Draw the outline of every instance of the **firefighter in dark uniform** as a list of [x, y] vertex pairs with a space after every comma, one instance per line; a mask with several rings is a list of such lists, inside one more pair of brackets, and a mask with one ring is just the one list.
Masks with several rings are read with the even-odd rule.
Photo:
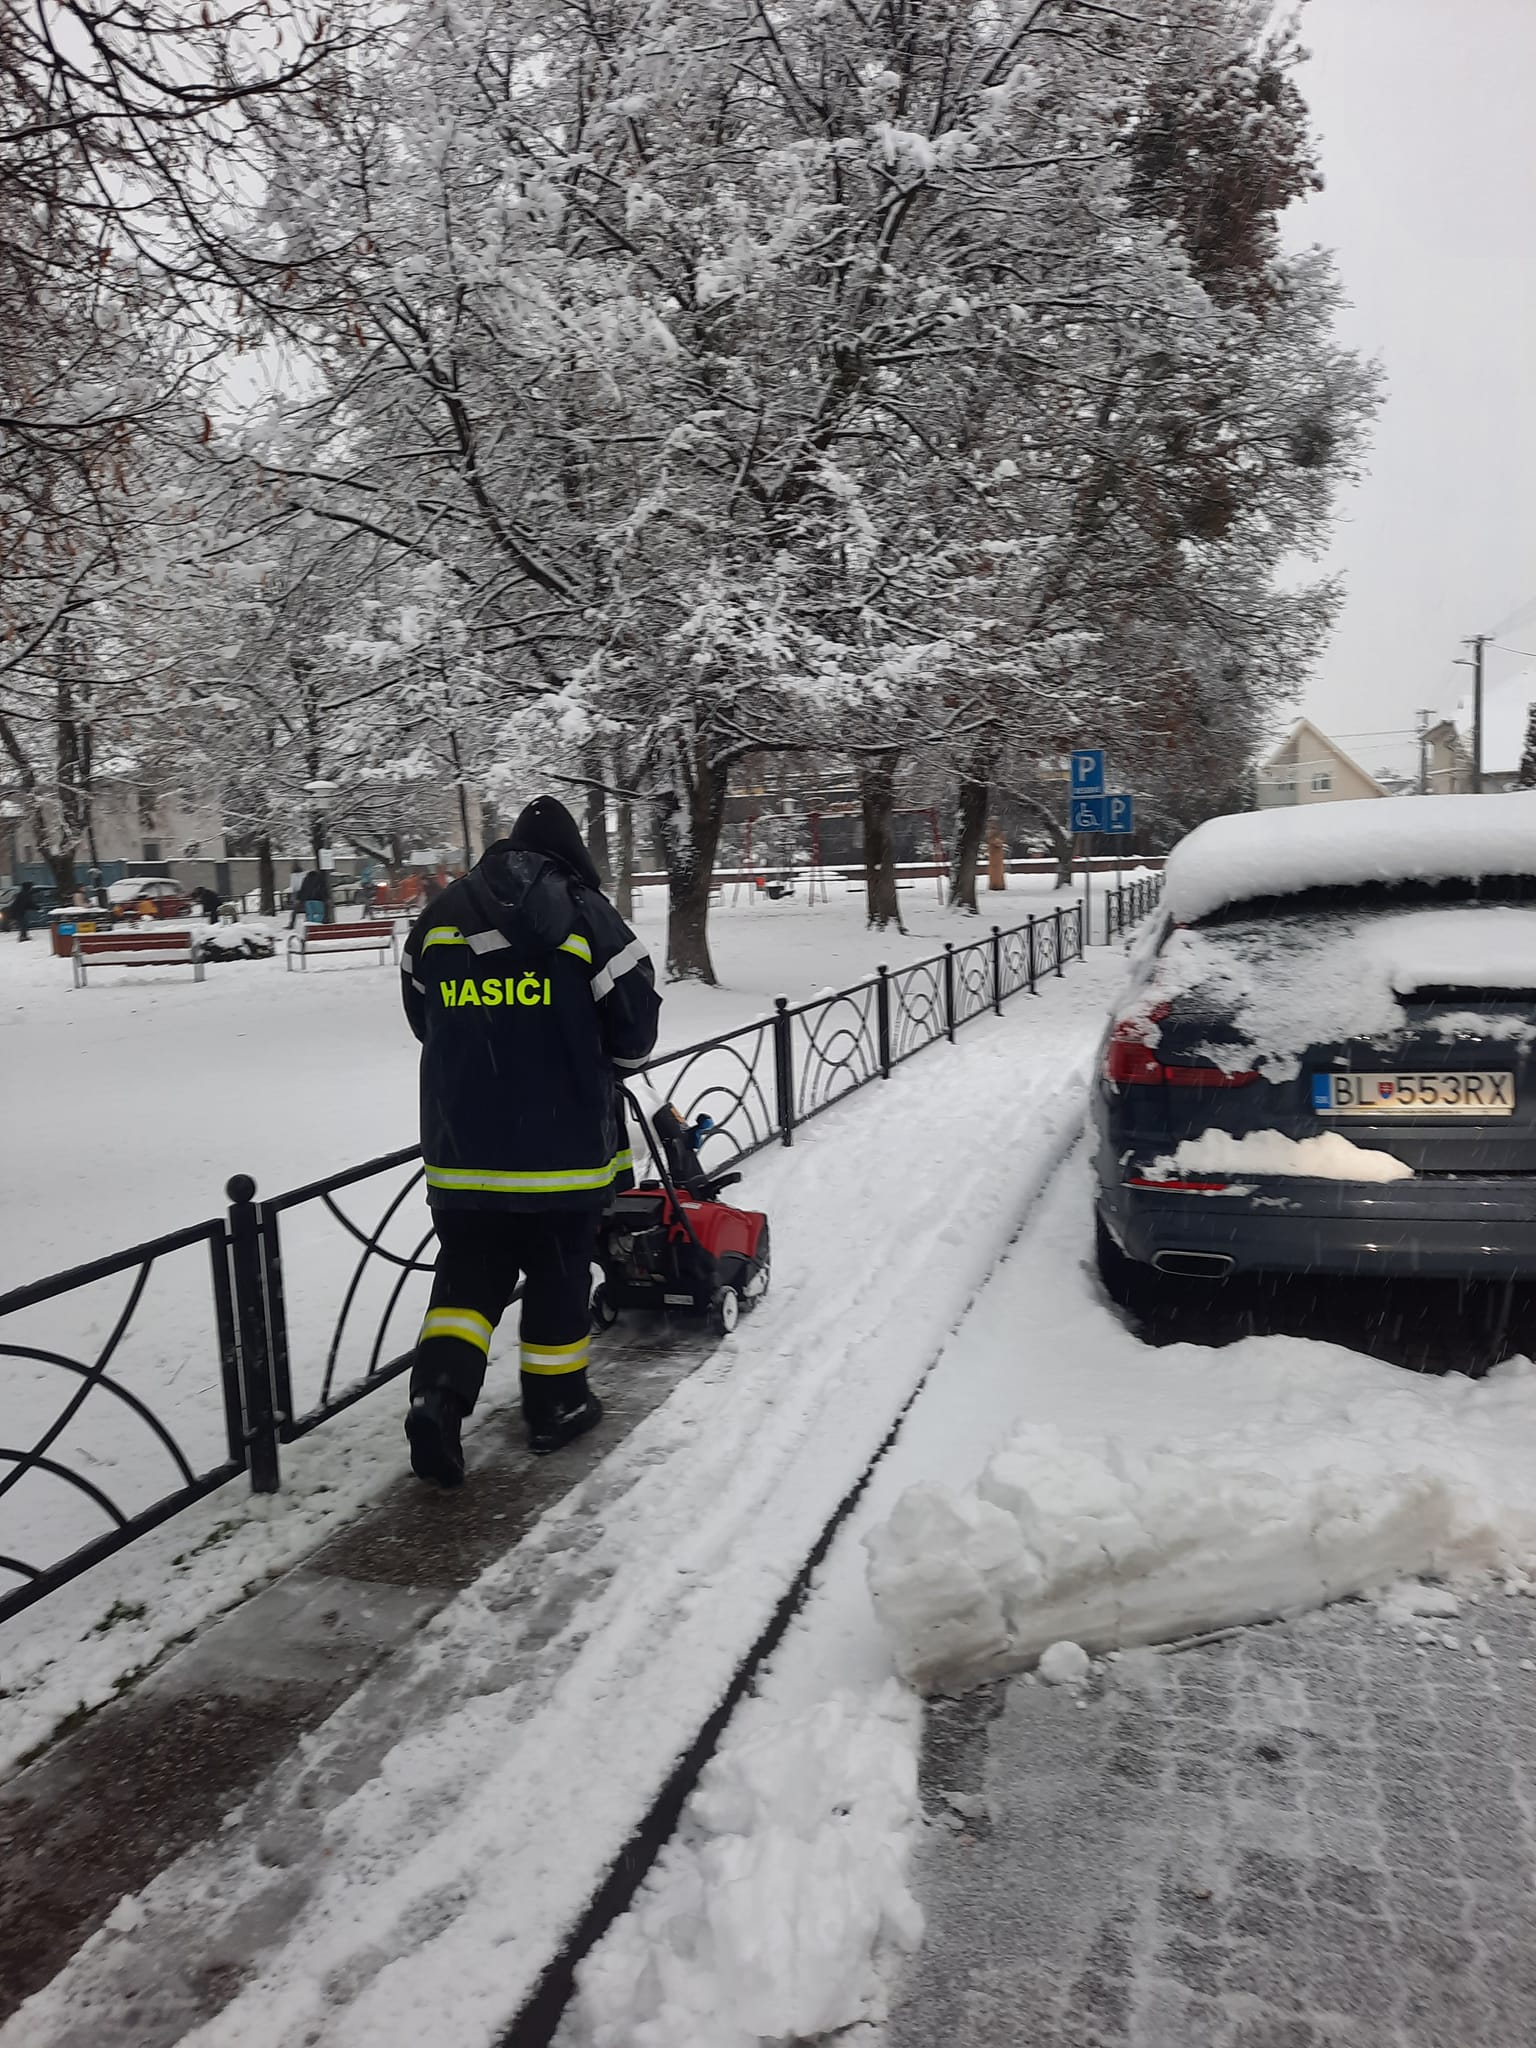
[[603, 1408], [587, 1382], [590, 1276], [599, 1219], [612, 1191], [633, 1184], [618, 1097], [620, 1073], [643, 1065], [655, 1045], [660, 1005], [648, 953], [607, 900], [572, 816], [558, 800], [542, 796], [524, 810], [508, 838], [493, 844], [467, 876], [450, 884], [416, 919], [402, 955], [403, 995], [410, 1024], [421, 1044], [421, 1120], [424, 1169], [439, 1247], [435, 1278], [415, 1357], [406, 1431], [417, 1476], [452, 1487], [464, 1477], [461, 1425], [481, 1390], [490, 1338], [521, 1276], [524, 1282], [520, 1336], [522, 1405], [531, 1451], [551, 1453], [597, 1424]]

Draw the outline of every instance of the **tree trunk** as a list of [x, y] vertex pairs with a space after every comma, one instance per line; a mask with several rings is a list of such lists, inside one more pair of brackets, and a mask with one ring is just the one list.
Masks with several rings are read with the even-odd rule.
[[607, 792], [601, 785], [606, 781], [606, 763], [599, 748], [588, 749], [585, 767], [590, 781], [586, 794], [586, 840], [589, 853], [600, 877], [604, 892], [612, 894], [613, 874], [607, 820]]
[[854, 764], [861, 805], [863, 858], [866, 876], [867, 925], [872, 929], [902, 928], [895, 858], [893, 815], [896, 774], [900, 757], [896, 749], [876, 755], [859, 757]]
[[276, 878], [272, 843], [270, 834], [263, 833], [258, 839], [256, 845], [260, 914], [267, 916], [275, 915], [277, 910]]
[[635, 840], [633, 804], [625, 798], [620, 800], [618, 808], [616, 893], [616, 906], [621, 916], [627, 921], [632, 921], [634, 905], [633, 885]]
[[949, 904], [978, 914], [977, 872], [986, 828], [991, 787], [987, 781], [965, 776], [959, 786], [956, 822], [956, 839], [951, 868]]
[[1056, 889], [1072, 886], [1075, 838], [1061, 823], [1049, 804], [1037, 797], [1020, 790], [1013, 790], [1009, 793], [1036, 818], [1050, 840], [1057, 868], [1055, 884]]
[[684, 800], [670, 795], [657, 813], [658, 835], [665, 853], [669, 895], [667, 946], [667, 977], [674, 980], [694, 979], [716, 986], [708, 942], [707, 924], [715, 858], [724, 817], [728, 770], [711, 758], [706, 741], [699, 740], [678, 762]]

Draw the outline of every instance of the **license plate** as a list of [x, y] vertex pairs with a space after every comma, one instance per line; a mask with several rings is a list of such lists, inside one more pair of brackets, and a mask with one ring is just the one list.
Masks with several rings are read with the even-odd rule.
[[1382, 1118], [1417, 1115], [1487, 1117], [1512, 1116], [1515, 1106], [1514, 1076], [1507, 1072], [1455, 1072], [1427, 1073], [1319, 1073], [1312, 1076], [1312, 1107], [1318, 1116]]

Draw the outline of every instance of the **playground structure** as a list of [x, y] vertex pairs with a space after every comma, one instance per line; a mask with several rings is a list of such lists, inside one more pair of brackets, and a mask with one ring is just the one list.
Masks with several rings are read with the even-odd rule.
[[[733, 881], [731, 904], [738, 904], [744, 888], [750, 905], [762, 896], [775, 901], [794, 894], [802, 874], [806, 882], [808, 904], [830, 901], [822, 841], [823, 820], [863, 817], [859, 804], [821, 806], [802, 813], [787, 807], [783, 812], [751, 812], [743, 822], [744, 840], [741, 868]], [[936, 892], [941, 904], [945, 897], [948, 856], [934, 806], [898, 806], [891, 816], [926, 818], [932, 841]], [[835, 863], [835, 872], [852, 885], [865, 867], [862, 855], [857, 863]], [[807, 865], [796, 858], [802, 827], [808, 830], [810, 859]], [[768, 828], [763, 837], [777, 842], [771, 859], [763, 858], [762, 838], [754, 848], [759, 826]], [[898, 888], [912, 886], [915, 878], [902, 876], [898, 862]]]

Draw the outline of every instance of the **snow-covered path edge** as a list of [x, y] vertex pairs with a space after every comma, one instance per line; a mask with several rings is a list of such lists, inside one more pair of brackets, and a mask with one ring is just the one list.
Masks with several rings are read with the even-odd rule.
[[[754, 1168], [750, 1193], [773, 1214], [778, 1282], [773, 1300], [581, 1487], [423, 1635], [422, 1670], [456, 1678], [456, 1702], [424, 1732], [406, 1736], [325, 1822], [325, 1869], [291, 1927], [262, 1957], [236, 2000], [191, 2040], [223, 2048], [249, 2043], [412, 2042], [451, 2008], [456, 2042], [492, 2041], [518, 2008], [770, 1618], [840, 1500], [859, 1476], [1080, 1128], [1086, 1076], [1105, 997], [1124, 972], [1121, 958], [1105, 954], [1034, 1003], [972, 1028], [956, 1052], [898, 1074], [879, 1097], [834, 1113], [810, 1175], [794, 1153]], [[187, 1856], [147, 1889], [133, 1917], [141, 1945], [193, 1903], [211, 1939], [274, 1880], [235, 1840]], [[110, 1987], [119, 1932], [105, 1931], [0, 2034], [33, 2048], [61, 2038]], [[309, 1760], [347, 1741], [346, 1708], [309, 1745]]]

